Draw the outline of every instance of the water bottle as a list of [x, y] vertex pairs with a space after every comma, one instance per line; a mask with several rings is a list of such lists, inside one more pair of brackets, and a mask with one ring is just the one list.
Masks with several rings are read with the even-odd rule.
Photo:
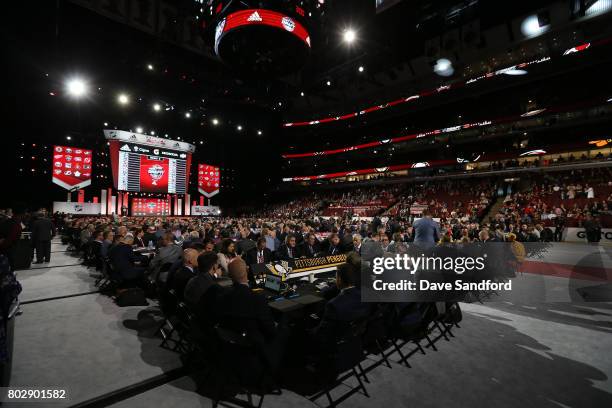
[[148, 244], [148, 248], [151, 249], [153, 249], [154, 245], [153, 246], [153, 241], [151, 240], [149, 240]]

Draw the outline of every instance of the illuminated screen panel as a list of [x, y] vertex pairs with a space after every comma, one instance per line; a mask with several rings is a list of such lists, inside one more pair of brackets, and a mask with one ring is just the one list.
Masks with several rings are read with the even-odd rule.
[[109, 143], [114, 186], [119, 191], [183, 194], [187, 191], [192, 152], [196, 149], [191, 144], [122, 131], [105, 131], [105, 135]]
[[91, 185], [93, 158], [92, 150], [69, 146], [54, 146], [52, 160], [52, 182], [68, 190], [73, 190], [85, 187]]
[[132, 201], [131, 212], [132, 216], [161, 216], [170, 215], [170, 204], [167, 199], [155, 198], [133, 198]]

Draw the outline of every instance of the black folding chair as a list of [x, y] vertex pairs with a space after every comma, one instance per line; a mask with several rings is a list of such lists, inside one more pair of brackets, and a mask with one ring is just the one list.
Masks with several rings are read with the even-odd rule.
[[[222, 375], [215, 375], [216, 384], [215, 395], [213, 399], [213, 408], [223, 400], [240, 404], [245, 402], [233, 397], [229, 398], [223, 394], [233, 385], [239, 387], [240, 391], [244, 392], [247, 396], [249, 406], [261, 408], [266, 394], [273, 393], [278, 395], [282, 393], [278, 386], [263, 354], [261, 346], [256, 346], [249, 338], [248, 333], [241, 333], [217, 326], [214, 329], [217, 345], [217, 352], [212, 362], [215, 368], [214, 372]], [[260, 396], [257, 406], [253, 402], [253, 394]]]
[[[313, 402], [325, 394], [329, 402], [328, 407], [334, 407], [348, 398], [352, 395], [361, 390], [366, 397], [370, 397], [367, 391], [361, 377], [363, 377], [365, 381], [369, 382], [361, 364], [365, 357], [363, 348], [362, 339], [367, 327], [367, 320], [352, 322], [349, 332], [340, 339], [335, 342], [331, 355], [326, 356], [329, 362], [323, 369], [323, 378], [326, 380], [325, 389], [308, 398]], [[331, 396], [330, 392], [345, 381], [351, 377], [355, 377], [359, 385], [352, 388], [335, 400]]]

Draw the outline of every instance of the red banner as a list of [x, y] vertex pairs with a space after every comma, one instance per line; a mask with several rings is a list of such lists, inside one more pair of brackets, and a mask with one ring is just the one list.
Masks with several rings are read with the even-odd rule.
[[220, 170], [218, 167], [206, 164], [198, 164], [198, 191], [203, 195], [208, 198], [210, 198], [219, 193], [220, 185]]
[[88, 150], [75, 147], [59, 146], [54, 146], [52, 160], [52, 182], [68, 190], [74, 190], [91, 185], [92, 163], [92, 150]]
[[85, 201], [85, 191], [83, 189], [79, 189], [81, 190], [78, 190], [78, 197], [77, 202], [80, 203], [84, 203]]

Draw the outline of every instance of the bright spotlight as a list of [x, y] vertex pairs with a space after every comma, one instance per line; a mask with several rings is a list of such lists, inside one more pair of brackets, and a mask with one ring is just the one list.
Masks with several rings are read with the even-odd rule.
[[526, 17], [521, 24], [521, 32], [527, 37], [531, 37], [539, 35], [547, 31], [551, 27], [547, 24], [544, 24], [539, 21], [538, 15], [531, 15]]
[[148, 64], [147, 67], [147, 69], [151, 71], [154, 70], [154, 66], [152, 64]]
[[152, 135], [155, 135], [155, 131], [151, 130], [153, 131], [150, 131], [151, 136]]
[[128, 95], [122, 93], [118, 95], [117, 100], [120, 104], [125, 105], [129, 103], [129, 99]]
[[186, 118], [191, 118], [191, 116], [190, 112], [186, 112], [185, 115]]
[[329, 79], [326, 83], [327, 86], [331, 86], [331, 82]]
[[454, 69], [450, 60], [445, 58], [442, 58], [438, 59], [434, 67], [434, 72], [439, 75], [442, 76], [447, 77], [453, 75], [454, 71]]
[[74, 97], [78, 98], [86, 94], [87, 90], [87, 86], [83, 80], [75, 78], [68, 81], [66, 85], [67, 93]]
[[237, 128], [238, 131], [242, 131], [243, 127], [240, 125], [238, 125]]
[[260, 130], [258, 130], [257, 133], [257, 135], [261, 136], [262, 135], [262, 131]]
[[67, 141], [68, 140], [71, 140], [71, 136], [66, 136]]
[[302, 97], [306, 95], [304, 94], [306, 93], [302, 92], [300, 94]]
[[362, 73], [363, 71], [364, 73], [364, 68], [363, 66], [359, 66], [358, 68], [358, 72]]
[[343, 38], [345, 42], [349, 43], [349, 44], [354, 42], [356, 38], [356, 34], [354, 30], [350, 29], [346, 29], [343, 34]]
[[103, 124], [104, 126], [108, 126], [108, 122], [104, 122]]
[[216, 126], [217, 125], [219, 124], [219, 120], [217, 118], [213, 118], [212, 120], [212, 124]]
[[153, 110], [157, 112], [161, 111], [161, 105], [157, 103], [156, 102], [153, 106]]
[[141, 127], [137, 127], [136, 129], [136, 133], [141, 133], [143, 132], [143, 128]]

